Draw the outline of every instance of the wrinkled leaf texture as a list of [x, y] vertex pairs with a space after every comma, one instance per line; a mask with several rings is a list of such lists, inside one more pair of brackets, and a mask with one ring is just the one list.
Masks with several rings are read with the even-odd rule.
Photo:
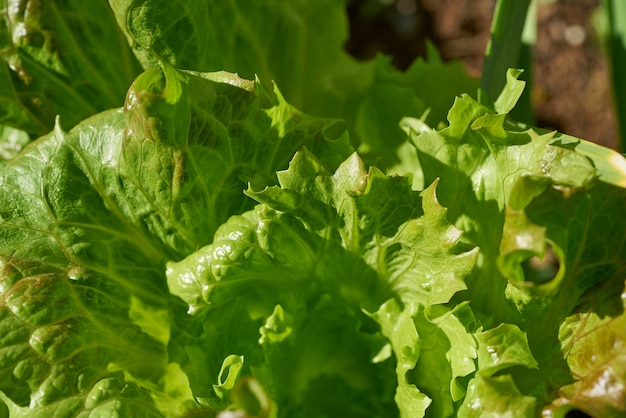
[[30, 406], [35, 414], [47, 415], [56, 409], [73, 416], [103, 407], [122, 416], [139, 402], [148, 415], [159, 415], [149, 393], [163, 390], [163, 379], [169, 369], [166, 352], [169, 333], [167, 316], [168, 290], [164, 279], [165, 261], [178, 259], [211, 241], [215, 231], [229, 216], [252, 206], [252, 201], [241, 193], [248, 182], [264, 185], [274, 182], [276, 169], [286, 166], [291, 154], [305, 144], [327, 156], [330, 168], [335, 158], [351, 150], [345, 139], [330, 140], [323, 134], [331, 121], [305, 117], [275, 95], [267, 95], [259, 85], [225, 73], [208, 75], [181, 73], [169, 68], [163, 73], [154, 70], [141, 75], [130, 89], [124, 109], [107, 111], [91, 118], [66, 133], [58, 124], [53, 132], [35, 142], [4, 166], [0, 174], [0, 237], [2, 261], [2, 334], [0, 388], [16, 406]]
[[[215, 415], [212, 409], [235, 408], [257, 416], [246, 392], [259, 381], [262, 388], [252, 396], [266, 413], [293, 417], [326, 414], [341, 416], [563, 416], [574, 408], [595, 416], [622, 416], [625, 412], [624, 299], [624, 157], [579, 139], [518, 125], [507, 118], [523, 87], [513, 71], [502, 94], [491, 107], [460, 94], [476, 90], [458, 66], [418, 60], [405, 74], [393, 69], [385, 57], [359, 64], [341, 50], [347, 34], [344, 1], [230, 2], [119, 0], [89, 2], [89, 12], [79, 2], [6, 2], [2, 3], [3, 85], [0, 181], [0, 398], [11, 416], [133, 416]], [[357, 156], [334, 120], [312, 118], [288, 105], [270, 81], [275, 80], [290, 103], [310, 114], [344, 119]], [[128, 91], [123, 108], [98, 114], [66, 132], [65, 128], [103, 109], [121, 107], [127, 87], [140, 70], [130, 50], [146, 70]], [[20, 152], [30, 138], [47, 132], [55, 129]], [[390, 172], [411, 173], [409, 177], [388, 177]], [[218, 70], [238, 72], [251, 81]], [[373, 161], [383, 170], [364, 168]]]
[[354, 144], [361, 146], [361, 152], [370, 156], [379, 166], [396, 165], [406, 158], [396, 150], [402, 145], [405, 136], [398, 126], [404, 116], [421, 117], [428, 111], [427, 120], [432, 125], [445, 121], [445, 116], [456, 94], [475, 93], [478, 86], [477, 80], [467, 76], [459, 62], [448, 64], [441, 63], [432, 47], [428, 65], [419, 58], [404, 74], [394, 68], [386, 57], [380, 56], [371, 61], [359, 62], [347, 54], [343, 47], [348, 37], [347, 0], [302, 0], [286, 2], [275, 0], [262, 1], [240, 0], [225, 2], [197, 0], [110, 0], [110, 4], [136, 55], [145, 68], [154, 68], [162, 59], [178, 68], [201, 71], [235, 71], [244, 78], [253, 79], [256, 75], [266, 82], [273, 80], [279, 85], [288, 102], [309, 114], [344, 119]]
[[141, 69], [122, 33], [115, 23], [115, 18], [107, 0], [93, 0], [88, 3], [78, 0], [63, 1], [1, 0], [0, 5], [0, 60], [2, 64], [0, 71], [0, 125], [20, 130], [34, 138], [46, 134], [53, 128], [56, 116], [60, 115], [65, 128], [72, 127], [82, 120], [100, 111], [121, 106], [128, 88]]
[[[450, 125], [441, 131], [432, 130], [412, 135], [426, 180], [439, 178], [440, 202], [449, 209], [450, 218], [464, 233], [464, 239], [482, 249], [477, 266], [468, 282], [470, 306], [486, 329], [496, 328], [502, 324], [513, 324], [525, 333], [528, 341], [526, 355], [516, 354], [518, 360], [531, 353], [536, 365], [511, 370], [512, 381], [497, 380], [482, 374], [472, 383], [462, 411], [470, 415], [472, 408], [489, 416], [503, 406], [491, 405], [488, 394], [496, 391], [506, 398], [525, 399], [528, 395], [535, 398], [534, 414], [541, 404], [553, 402], [545, 414], [561, 414], [576, 407], [594, 416], [618, 416], [624, 412], [623, 344], [626, 333], [614, 326], [623, 320], [624, 259], [625, 221], [619, 214], [626, 206], [626, 194], [623, 188], [623, 156], [610, 151], [586, 152], [598, 146], [555, 133], [546, 133], [515, 124], [505, 118], [519, 92], [515, 72], [510, 72], [507, 86], [493, 108], [488, 109], [467, 96], [459, 98], [449, 113]], [[504, 332], [501, 343], [487, 343], [487, 352], [503, 361], [498, 346], [510, 345]], [[608, 342], [607, 357], [591, 354]], [[598, 153], [609, 157], [602, 160], [593, 159]]]

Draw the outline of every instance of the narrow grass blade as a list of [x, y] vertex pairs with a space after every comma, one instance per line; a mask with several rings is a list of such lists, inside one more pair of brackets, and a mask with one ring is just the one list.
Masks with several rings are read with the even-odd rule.
[[[485, 53], [481, 83], [481, 101], [492, 102], [496, 99], [504, 86], [506, 73], [509, 68], [519, 68], [525, 70], [525, 75], [521, 78], [528, 82], [530, 78], [531, 60], [532, 55], [531, 49], [536, 37], [536, 22], [534, 0], [498, 0], [494, 14], [491, 30], [491, 37]], [[527, 123], [532, 123], [533, 118], [528, 93], [531, 89], [526, 87], [526, 97], [522, 98], [514, 114], [518, 120]]]
[[626, 149], [626, 80], [623, 75], [626, 74], [626, 1], [622, 0], [604, 0], [603, 2], [608, 20], [609, 32], [608, 46], [611, 60], [614, 97], [620, 132], [620, 144], [618, 145], [623, 153]]

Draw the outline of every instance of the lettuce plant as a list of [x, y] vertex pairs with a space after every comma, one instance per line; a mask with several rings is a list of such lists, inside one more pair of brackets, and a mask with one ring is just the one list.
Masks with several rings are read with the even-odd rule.
[[[626, 412], [626, 326], [624, 276], [626, 265], [626, 160], [619, 154], [586, 141], [516, 123], [509, 114], [525, 88], [516, 71], [508, 71], [506, 87], [492, 104], [475, 100], [477, 82], [463, 74], [460, 65], [418, 61], [405, 73], [393, 69], [385, 58], [359, 63], [340, 50], [347, 32], [342, 1], [233, 1], [227, 2], [138, 0], [25, 2], [2, 2], [4, 68], [0, 176], [0, 417], [442, 417], [563, 417], [575, 409], [596, 417], [620, 416]], [[102, 38], [88, 22], [101, 12]], [[129, 76], [126, 96], [118, 92]]]

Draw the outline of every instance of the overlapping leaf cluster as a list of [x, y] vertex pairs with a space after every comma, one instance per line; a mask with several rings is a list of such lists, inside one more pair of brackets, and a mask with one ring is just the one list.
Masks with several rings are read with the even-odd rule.
[[347, 33], [343, 1], [161, 1], [27, 2], [1, 1], [3, 70], [0, 163], [0, 417], [84, 416], [335, 417], [563, 416], [574, 408], [595, 416], [621, 416], [626, 410], [625, 252], [626, 224], [625, 159], [617, 153], [577, 139], [516, 124], [508, 116], [524, 87], [511, 70], [506, 88], [494, 104], [479, 103], [471, 97], [477, 84], [456, 65], [418, 61], [405, 73], [393, 69], [385, 57], [359, 64], [340, 49]]

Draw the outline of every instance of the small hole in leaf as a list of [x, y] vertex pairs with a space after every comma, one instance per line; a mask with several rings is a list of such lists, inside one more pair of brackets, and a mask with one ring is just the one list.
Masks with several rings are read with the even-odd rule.
[[532, 257], [522, 263], [522, 268], [524, 272], [525, 281], [536, 283], [545, 283], [555, 278], [559, 270], [560, 265], [558, 259], [550, 245], [548, 245], [543, 259], [541, 259], [537, 256]]
[[565, 418], [591, 418], [591, 416], [582, 411], [581, 411], [577, 409], [576, 409], [568, 411], [565, 415]]

